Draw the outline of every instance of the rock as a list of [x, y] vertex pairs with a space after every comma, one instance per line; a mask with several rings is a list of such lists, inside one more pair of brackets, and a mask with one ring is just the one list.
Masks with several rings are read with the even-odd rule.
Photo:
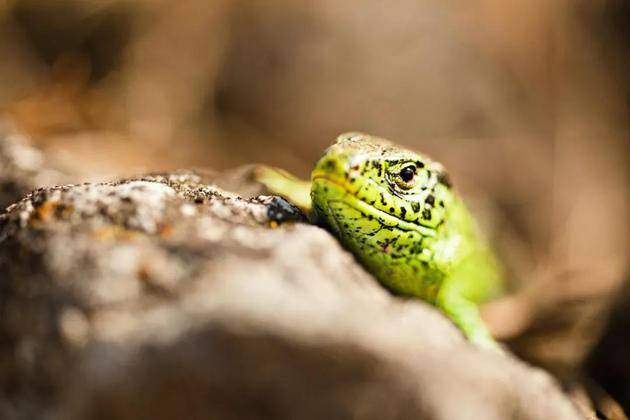
[[104, 183], [40, 188], [7, 209], [0, 221], [0, 418], [121, 419], [219, 418], [514, 419], [576, 419], [582, 416], [549, 375], [510, 356], [479, 349], [465, 341], [457, 329], [437, 311], [420, 301], [405, 301], [386, 292], [324, 229], [300, 222], [299, 212], [290, 212], [287, 222], [276, 228], [269, 217], [287, 208], [273, 197], [243, 198], [213, 185], [200, 174], [183, 171]]

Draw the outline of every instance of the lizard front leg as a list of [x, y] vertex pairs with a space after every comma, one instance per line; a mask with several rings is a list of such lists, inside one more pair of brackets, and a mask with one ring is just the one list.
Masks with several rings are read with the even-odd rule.
[[265, 186], [270, 193], [281, 196], [306, 213], [309, 213], [312, 207], [310, 194], [311, 190], [311, 182], [302, 180], [281, 169], [262, 165], [254, 168], [254, 179]]
[[459, 289], [456, 281], [451, 280], [446, 283], [440, 291], [437, 298], [436, 306], [448, 316], [470, 341], [482, 347], [494, 350], [500, 350], [500, 346], [492, 337], [480, 314], [478, 305], [472, 301], [465, 298]]

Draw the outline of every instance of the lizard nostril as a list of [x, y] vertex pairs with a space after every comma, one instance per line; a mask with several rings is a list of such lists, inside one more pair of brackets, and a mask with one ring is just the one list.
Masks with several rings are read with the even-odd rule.
[[335, 160], [331, 159], [328, 159], [323, 163], [322, 168], [330, 172], [334, 172], [337, 166], [337, 164]]

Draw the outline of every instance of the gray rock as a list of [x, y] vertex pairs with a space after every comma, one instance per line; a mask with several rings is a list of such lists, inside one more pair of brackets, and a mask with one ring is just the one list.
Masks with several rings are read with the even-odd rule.
[[0, 418], [105, 419], [237, 418], [494, 419], [574, 419], [582, 417], [550, 376], [505, 354], [484, 351], [469, 344], [445, 317], [424, 303], [391, 296], [323, 229], [293, 220], [275, 228], [268, 215], [278, 204], [272, 197], [243, 198], [212, 185], [200, 175], [188, 171], [98, 184], [71, 185], [38, 189], [7, 209], [0, 219]]

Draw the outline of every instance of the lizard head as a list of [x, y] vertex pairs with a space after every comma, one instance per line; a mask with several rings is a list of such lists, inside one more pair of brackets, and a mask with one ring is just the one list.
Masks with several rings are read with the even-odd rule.
[[397, 146], [386, 140], [360, 133], [347, 133], [339, 136], [336, 143], [328, 148], [313, 170], [311, 196], [316, 216], [339, 232], [351, 235], [357, 228], [357, 222], [375, 220], [381, 225], [399, 228], [421, 230], [429, 235], [443, 223], [448, 205], [452, 196], [448, 177], [442, 165], [422, 155]]

